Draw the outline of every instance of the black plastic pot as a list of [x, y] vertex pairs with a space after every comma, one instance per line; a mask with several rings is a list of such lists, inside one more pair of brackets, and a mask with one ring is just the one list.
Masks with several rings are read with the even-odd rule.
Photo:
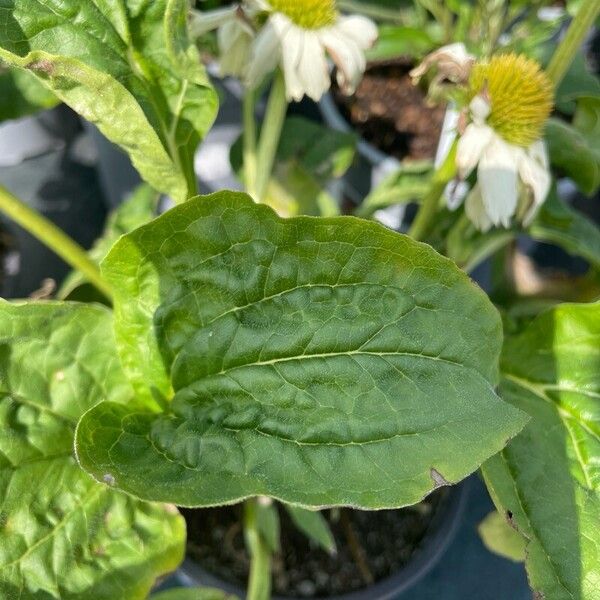
[[[328, 597], [328, 600], [392, 600], [402, 597], [409, 598], [411, 588], [426, 576], [441, 558], [458, 531], [469, 495], [469, 485], [464, 482], [451, 488], [447, 496], [438, 509], [430, 525], [429, 530], [412, 560], [403, 569], [365, 589], [346, 594]], [[188, 557], [180, 569], [178, 578], [187, 586], [205, 586], [216, 587], [241, 598], [245, 597], [245, 591], [236, 585], [222, 580], [209, 573]], [[301, 598], [274, 596], [274, 600], [301, 600]]]

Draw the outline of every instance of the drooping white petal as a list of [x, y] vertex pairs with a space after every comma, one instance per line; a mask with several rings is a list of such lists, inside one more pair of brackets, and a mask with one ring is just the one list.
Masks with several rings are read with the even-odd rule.
[[374, 22], [366, 17], [358, 15], [352, 15], [350, 16], [343, 16], [339, 18], [333, 27], [350, 39], [354, 41], [361, 50], [366, 50], [372, 47], [376, 41], [378, 36], [378, 29]]
[[303, 88], [303, 93], [307, 95], [316, 102], [319, 102], [324, 93], [329, 89], [331, 81], [327, 64], [325, 57], [325, 50], [322, 45], [320, 40], [318, 34], [312, 31], [304, 32], [302, 49], [297, 70], [298, 76]]
[[304, 51], [305, 35], [306, 31], [298, 27], [281, 14], [271, 16], [271, 20], [279, 38], [282, 51], [282, 64], [286, 89], [286, 96], [289, 101], [293, 100], [300, 101], [304, 94], [304, 88], [298, 72], [301, 59]]
[[468, 195], [465, 201], [465, 212], [470, 221], [474, 224], [477, 229], [485, 233], [492, 227], [492, 222], [487, 214], [485, 205], [484, 205], [480, 186], [476, 185]]
[[474, 123], [478, 125], [481, 125], [485, 124], [487, 118], [491, 112], [491, 107], [489, 103], [482, 95], [479, 94], [474, 97], [469, 106], [470, 115]]
[[481, 189], [482, 200], [489, 218], [494, 225], [499, 226], [510, 227], [511, 219], [517, 209], [518, 193], [518, 165], [521, 149], [507, 143], [495, 134], [493, 139], [484, 151], [479, 162], [478, 173], [478, 182]]
[[421, 64], [414, 68], [410, 73], [411, 78], [417, 83], [429, 69], [436, 66], [439, 73], [437, 78], [441, 81], [445, 79], [452, 81], [456, 83], [463, 82], [467, 80], [472, 67], [475, 61], [475, 57], [467, 52], [466, 47], [461, 43], [455, 43], [442, 47], [425, 57]]
[[256, 89], [268, 74], [275, 70], [281, 58], [281, 50], [280, 41], [275, 29], [271, 20], [269, 20], [262, 29], [254, 41], [245, 81], [247, 87], [251, 89]]
[[493, 129], [486, 125], [479, 125], [471, 122], [466, 128], [458, 143], [457, 149], [456, 160], [459, 176], [463, 179], [467, 178], [474, 169], [481, 158], [484, 151], [491, 143], [494, 136]]
[[341, 34], [334, 26], [320, 30], [318, 34], [323, 44], [337, 67], [337, 80], [341, 90], [347, 94], [352, 94], [355, 90], [364, 72], [366, 65], [366, 61], [363, 53], [354, 41]]
[[237, 18], [236, 14], [238, 10], [237, 6], [227, 7], [203, 12], [197, 11], [193, 11], [190, 23], [190, 31], [194, 37], [198, 37], [208, 32], [216, 29], [229, 21]]
[[221, 75], [229, 75], [238, 77], [244, 74], [250, 56], [253, 37], [253, 32], [248, 26], [238, 19], [227, 22], [218, 29], [218, 41], [220, 57], [220, 62], [219, 66]]
[[523, 221], [524, 225], [527, 226], [531, 223], [540, 206], [545, 202], [551, 187], [551, 176], [548, 165], [548, 159], [544, 143], [542, 141], [538, 141], [531, 146], [527, 151], [523, 152], [518, 166], [521, 179], [531, 192], [533, 201], [531, 206], [525, 215]]

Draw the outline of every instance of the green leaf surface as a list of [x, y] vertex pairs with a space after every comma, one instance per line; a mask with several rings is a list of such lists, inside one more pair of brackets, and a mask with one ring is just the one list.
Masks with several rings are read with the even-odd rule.
[[335, 554], [337, 549], [335, 539], [327, 521], [321, 512], [317, 511], [310, 511], [299, 507], [283, 504], [284, 507], [290, 516], [295, 526], [318, 546], [330, 554]]
[[[103, 234], [96, 242], [88, 254], [92, 260], [98, 264], [103, 260], [119, 237], [137, 228], [150, 221], [156, 214], [159, 194], [147, 184], [141, 184], [121, 205], [112, 212], [108, 218]], [[58, 299], [67, 300], [87, 301], [91, 299], [101, 301], [106, 300], [97, 290], [79, 271], [73, 271], [67, 276], [57, 294]]]
[[[329, 129], [313, 121], [300, 117], [289, 117], [285, 122], [277, 152], [273, 176], [270, 182], [265, 202], [283, 216], [311, 215], [334, 216], [340, 212], [335, 200], [324, 188], [331, 179], [341, 177], [351, 165], [355, 155], [356, 145], [356, 135]], [[231, 152], [231, 164], [239, 176], [242, 172], [242, 145], [241, 138], [233, 145]]]
[[583, 257], [595, 267], [600, 269], [600, 229], [588, 218], [578, 211], [570, 207], [559, 198], [554, 188], [527, 231], [530, 236], [539, 241], [556, 244], [571, 254]]
[[58, 104], [58, 99], [28, 71], [16, 68], [3, 68], [0, 63], [0, 121], [19, 118], [41, 110], [50, 108]]
[[526, 545], [526, 539], [512, 527], [505, 516], [494, 510], [486, 516], [484, 520], [478, 525], [478, 531], [485, 546], [492, 552], [515, 562], [521, 562], [525, 561], [526, 555], [525, 551]]
[[410, 57], [419, 58], [435, 49], [441, 40], [432, 37], [428, 32], [421, 28], [389, 25], [383, 25], [379, 27], [379, 37], [375, 46], [367, 52], [368, 59], [372, 61], [385, 60]]
[[177, 588], [158, 593], [151, 596], [151, 600], [237, 600], [236, 596], [230, 595], [220, 590], [211, 588]]
[[552, 118], [546, 123], [545, 138], [547, 143], [552, 165], [572, 179], [585, 194], [593, 195], [600, 185], [600, 151], [594, 149], [591, 142], [581, 131], [570, 125], [557, 119]]
[[426, 246], [371, 222], [350, 217], [281, 219], [267, 206], [257, 205], [245, 194], [223, 192], [190, 201], [119, 240], [103, 263], [103, 272], [115, 289], [116, 331], [123, 365], [146, 409], [105, 402], [86, 414], [78, 428], [77, 450], [82, 466], [97, 478], [110, 471], [118, 487], [140, 497], [167, 500], [183, 506], [204, 506], [238, 501], [249, 496], [264, 495], [302, 506], [352, 505], [370, 509], [414, 504], [437, 487], [463, 479], [521, 429], [527, 418], [498, 399], [493, 390], [501, 341], [500, 317], [485, 295], [452, 263]]
[[88, 120], [96, 124], [106, 136], [125, 150], [144, 179], [157, 189], [169, 194], [177, 201], [182, 201], [195, 193], [196, 185], [193, 170], [193, 151], [214, 120], [216, 109], [216, 96], [193, 47], [185, 37], [181, 24], [185, 19], [188, 4], [183, 0], [5, 0], [0, 11], [0, 59], [11, 65], [29, 70], [57, 96]]
[[577, 599], [594, 600], [600, 598], [600, 422], [600, 303], [587, 304], [564, 304], [540, 316], [521, 334], [507, 339], [503, 353], [501, 393], [505, 399], [531, 416], [530, 424], [504, 450], [484, 465], [483, 474], [498, 510], [509, 517], [513, 525], [527, 540], [527, 569], [532, 589], [547, 600]]
[[174, 508], [140, 502], [110, 488], [111, 478], [106, 474], [104, 483], [96, 483], [76, 464], [73, 451], [74, 429], [81, 414], [100, 401], [127, 402], [133, 393], [121, 371], [116, 354], [110, 311], [96, 306], [54, 303], [10, 304], [3, 301], [0, 305], [0, 520], [0, 597], [39, 600], [144, 600], [156, 577], [175, 568], [183, 557], [185, 530], [183, 521]]

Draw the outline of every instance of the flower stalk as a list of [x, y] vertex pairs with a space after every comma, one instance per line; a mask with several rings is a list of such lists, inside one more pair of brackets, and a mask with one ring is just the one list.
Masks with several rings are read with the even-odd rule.
[[271, 557], [269, 549], [260, 532], [258, 527], [257, 508], [257, 499], [249, 499], [244, 502], [244, 531], [246, 546], [251, 558], [250, 572], [247, 591], [247, 600], [269, 600], [271, 589]]
[[582, 3], [576, 16], [573, 20], [564, 38], [560, 43], [547, 68], [547, 74], [557, 89], [566, 74], [585, 39], [587, 34], [600, 14], [600, 0], [587, 0]]
[[284, 123], [288, 105], [284, 77], [282, 72], [278, 70], [274, 79], [263, 124], [257, 153], [256, 194], [256, 200], [260, 202], [264, 200], [272, 173], [276, 155]]
[[102, 277], [98, 266], [90, 259], [85, 250], [48, 219], [27, 205], [2, 186], [0, 186], [0, 210], [10, 218], [38, 239], [59, 256], [72, 267], [84, 274], [91, 283], [109, 299], [112, 299], [112, 289]]
[[243, 158], [244, 178], [246, 190], [252, 197], [256, 199], [257, 160], [256, 155], [257, 150], [256, 145], [256, 132], [255, 105], [256, 95], [254, 91], [250, 90], [246, 90], [243, 102]]
[[456, 161], [456, 154], [458, 142], [455, 140], [443, 163], [434, 174], [430, 188], [424, 198], [416, 217], [409, 230], [408, 235], [417, 240], [422, 240], [426, 238], [434, 222], [440, 207], [442, 196], [449, 182], [455, 177], [457, 172]]

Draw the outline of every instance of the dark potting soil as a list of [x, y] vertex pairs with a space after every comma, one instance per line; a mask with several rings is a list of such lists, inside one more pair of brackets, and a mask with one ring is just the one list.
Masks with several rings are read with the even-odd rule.
[[363, 138], [384, 152], [399, 159], [429, 159], [435, 156], [445, 114], [445, 106], [430, 107], [426, 103], [425, 92], [419, 87], [412, 84], [409, 72], [414, 65], [406, 60], [399, 59], [370, 65], [354, 96], [346, 97], [334, 86], [333, 91], [335, 100], [345, 118]]
[[[419, 504], [404, 509], [367, 512], [348, 509], [326, 510], [323, 514], [329, 521], [337, 546], [337, 554], [331, 555], [312, 544], [293, 524], [284, 510], [279, 507], [281, 522], [281, 550], [273, 558], [273, 592], [278, 595], [310, 598], [331, 596], [356, 591], [391, 575], [401, 569], [419, 552], [422, 541], [431, 528], [436, 515], [444, 505], [449, 491], [440, 488]], [[188, 555], [211, 574], [244, 588], [248, 577], [249, 561], [245, 548], [241, 520], [241, 506], [199, 510], [182, 510], [188, 529]]]

